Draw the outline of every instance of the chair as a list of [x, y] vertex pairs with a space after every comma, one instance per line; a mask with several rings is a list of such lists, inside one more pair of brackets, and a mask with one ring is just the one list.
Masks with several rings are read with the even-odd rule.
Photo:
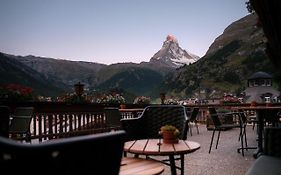
[[251, 111], [247, 113], [248, 123], [251, 123], [252, 125], [252, 129], [254, 130], [257, 123], [258, 123], [257, 118], [257, 117], [254, 111]]
[[160, 138], [159, 131], [162, 126], [166, 124], [173, 125], [178, 128], [180, 132], [179, 139], [186, 140], [187, 136], [188, 126], [188, 119], [185, 111], [185, 107], [180, 105], [155, 105], [153, 106], [148, 106], [144, 109], [142, 114], [136, 118], [125, 119], [121, 119], [122, 127], [128, 134], [128, 140], [132, 140], [152, 138]]
[[199, 134], [199, 130], [198, 123], [197, 119], [196, 119], [199, 112], [199, 108], [198, 107], [194, 107], [190, 115], [189, 128], [190, 134], [192, 137], [192, 130], [193, 126], [195, 126], [197, 130], [197, 134]]
[[17, 139], [22, 139], [28, 142], [32, 142], [31, 141], [30, 124], [33, 116], [34, 110], [34, 108], [32, 107], [17, 107], [15, 110], [13, 115], [12, 116], [11, 124], [10, 125], [9, 132], [12, 136], [12, 138]]
[[[220, 136], [220, 132], [223, 130], [235, 128], [240, 128], [240, 132], [239, 137], [243, 132], [240, 124], [222, 124], [219, 118], [219, 116], [215, 108], [214, 107], [210, 107], [208, 108], [210, 116], [214, 124], [214, 126], [211, 140], [209, 150], [209, 154], [211, 151], [212, 145], [214, 137], [216, 131], [218, 131], [217, 142], [216, 141], [216, 146], [215, 148], [217, 149], [218, 144]], [[224, 113], [226, 114], [221, 114], [222, 116], [229, 117], [233, 117], [233, 113]], [[243, 138], [241, 138], [241, 142], [243, 142]]]
[[9, 130], [10, 114], [10, 110], [8, 106], [0, 106], [0, 136], [7, 137], [8, 139], [9, 135]]
[[[142, 113], [138, 118], [122, 119], [121, 120], [122, 125], [123, 129], [127, 132], [128, 136], [126, 140], [135, 140], [144, 139], [157, 138], [161, 138], [159, 131], [161, 126], [168, 125], [172, 125], [176, 127], [180, 132], [179, 139], [185, 140], [187, 139], [188, 125], [189, 120], [186, 114], [186, 108], [181, 105], [155, 105], [151, 106], [147, 106]], [[173, 158], [175, 157], [169, 155], [169, 159], [160, 160], [164, 163], [171, 166], [174, 160], [180, 160], [181, 168], [175, 167], [183, 171], [184, 163], [184, 156], [180, 154], [180, 157]], [[136, 153], [134, 157], [139, 157]], [[148, 156], [146, 157], [152, 159], [152, 158]], [[126, 157], [126, 151], [124, 155]], [[167, 163], [168, 160], [171, 163]]]
[[15, 174], [22, 171], [26, 171], [27, 173], [32, 175], [39, 174], [55, 175], [70, 174], [95, 174], [118, 175], [120, 167], [124, 144], [125, 132], [120, 130], [121, 131], [103, 133], [91, 135], [78, 136], [43, 142], [39, 144], [28, 144], [5, 138], [0, 137], [0, 166], [2, 172], [7, 172], [10, 174]]
[[108, 108], [104, 108], [106, 119], [106, 126], [110, 128], [111, 129], [116, 130], [121, 128], [121, 115], [118, 108], [110, 107], [106, 107]]
[[[246, 127], [249, 122], [247, 116], [246, 116], [244, 111], [240, 109], [238, 111], [239, 118], [240, 130], [239, 139], [237, 139], [241, 141], [241, 147], [237, 149], [237, 150], [239, 154], [241, 149], [242, 150], [242, 154], [244, 157], [244, 150], [253, 149], [257, 149], [257, 147], [249, 147], [247, 141]], [[244, 144], [245, 142], [245, 146], [244, 148]], [[243, 139], [244, 137], [244, 141]]]

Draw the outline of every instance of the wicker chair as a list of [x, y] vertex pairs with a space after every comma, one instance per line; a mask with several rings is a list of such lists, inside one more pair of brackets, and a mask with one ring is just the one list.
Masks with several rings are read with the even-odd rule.
[[15, 110], [14, 114], [12, 116], [11, 125], [10, 123], [9, 133], [13, 136], [10, 136], [14, 139], [19, 139], [24, 140], [27, 142], [31, 142], [30, 124], [34, 113], [34, 108], [32, 107], [17, 107]]
[[155, 105], [153, 106], [147, 106], [144, 110], [142, 114], [137, 118], [127, 119], [121, 119], [122, 127], [126, 131], [128, 136], [126, 140], [132, 140], [152, 138], [160, 138], [159, 131], [161, 126], [168, 124], [173, 125], [179, 129], [180, 133], [179, 139], [186, 140], [187, 136], [188, 128], [188, 123], [189, 121], [185, 111], [185, 107], [180, 105]]
[[9, 127], [10, 115], [10, 111], [9, 107], [5, 106], [0, 106], [0, 136], [7, 137], [9, 137]]
[[[180, 132], [179, 139], [185, 140], [187, 139], [188, 125], [189, 121], [186, 112], [186, 107], [179, 105], [156, 105], [154, 106], [147, 106], [144, 110], [142, 114], [137, 118], [127, 119], [121, 119], [122, 127], [127, 133], [127, 140], [131, 140], [160, 138], [159, 131], [162, 125], [172, 125], [176, 127]], [[180, 156], [172, 159], [180, 161], [181, 168], [177, 167], [176, 168], [183, 170], [184, 164], [184, 156]], [[172, 160], [169, 156], [169, 159], [164, 159], [160, 161], [167, 165], [171, 165]], [[135, 157], [138, 157], [140, 155], [135, 154]], [[147, 158], [154, 159], [148, 156], [147, 155]], [[127, 156], [125, 151], [124, 156]]]
[[117, 130], [121, 129], [121, 123], [120, 118], [121, 120], [121, 115], [118, 108], [116, 107], [108, 107], [104, 108], [106, 119], [106, 127], [108, 127], [112, 130]]

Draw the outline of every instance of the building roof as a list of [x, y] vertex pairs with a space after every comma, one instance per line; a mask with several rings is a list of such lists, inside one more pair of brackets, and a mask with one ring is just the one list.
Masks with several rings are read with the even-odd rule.
[[248, 78], [248, 80], [255, 79], [272, 79], [272, 76], [269, 74], [265, 72], [260, 71], [258, 72], [257, 72], [252, 75]]

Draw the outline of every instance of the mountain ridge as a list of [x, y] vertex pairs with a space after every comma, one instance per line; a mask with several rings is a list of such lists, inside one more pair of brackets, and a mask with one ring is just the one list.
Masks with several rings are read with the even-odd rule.
[[[59, 88], [68, 90], [73, 89], [73, 85], [79, 82], [85, 84], [86, 89], [97, 90], [104, 90], [112, 88], [117, 89], [122, 89], [136, 95], [144, 95], [158, 97], [160, 92], [165, 92], [171, 96], [182, 98], [192, 97], [196, 96], [201, 98], [214, 97], [218, 97], [225, 93], [230, 93], [239, 94], [244, 87], [247, 77], [256, 71], [263, 71], [271, 73], [272, 66], [265, 53], [265, 39], [262, 29], [255, 26], [257, 16], [250, 14], [234, 22], [227, 26], [223, 33], [215, 39], [204, 56], [194, 62], [178, 66], [172, 65], [172, 58], [169, 63], [160, 63], [167, 58], [165, 54], [171, 55], [177, 53], [177, 49], [181, 49], [178, 55], [185, 55], [184, 51], [179, 46], [175, 37], [168, 36], [164, 42], [161, 49], [152, 56], [151, 61], [138, 63], [118, 63], [107, 65], [97, 63], [78, 61], [58, 60], [51, 58], [38, 58], [31, 56], [24, 57], [20, 56], [10, 56], [27, 66], [33, 69], [44, 78], [44, 80], [53, 82]], [[150, 78], [153, 77], [154, 81]]]
[[[52, 96], [60, 93], [64, 91], [64, 90], [59, 87], [61, 86], [56, 86], [52, 84], [56, 83], [54, 84], [60, 84], [60, 82], [56, 82], [53, 78], [47, 79], [46, 79], [44, 75], [31, 68], [20, 62], [15, 59], [8, 57], [7, 55], [0, 52], [0, 84], [21, 84], [30, 87], [32, 87], [35, 92], [35, 93], [48, 96], [48, 95]], [[49, 89], [46, 92], [45, 89]]]
[[[161, 82], [166, 74], [172, 72], [177, 67], [170, 59], [166, 54], [166, 60], [170, 64], [165, 64], [165, 61], [161, 60], [161, 65], [157, 59], [157, 61], [153, 61], [137, 63], [118, 63], [107, 65], [98, 63], [81, 61], [76, 61], [44, 57], [30, 55], [24, 56], [17, 56], [9, 54], [6, 54], [7, 57], [18, 61], [34, 70], [47, 81], [51, 81], [58, 85], [58, 88], [70, 90], [78, 81], [84, 84], [86, 89], [91, 89], [96, 90], [101, 89], [120, 88], [131, 92], [138, 95], [145, 94], [151, 94], [148, 92], [154, 91], [157, 84]], [[186, 55], [187, 51], [181, 49], [178, 44], [173, 41], [174, 48], [175, 52], [178, 50]], [[169, 35], [164, 43], [170, 42], [171, 36]], [[151, 83], [147, 84], [137, 80], [140, 79]], [[132, 81], [138, 86], [131, 85], [131, 87], [128, 86]], [[154, 77], [156, 81], [151, 81], [150, 77]], [[124, 75], [127, 79], [122, 78], [120, 75]], [[164, 55], [167, 53], [161, 53]], [[173, 56], [174, 60], [175, 56]]]

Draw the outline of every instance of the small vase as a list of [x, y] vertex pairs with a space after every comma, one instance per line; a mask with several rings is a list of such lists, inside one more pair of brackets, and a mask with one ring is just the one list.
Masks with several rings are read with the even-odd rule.
[[174, 134], [173, 132], [163, 132], [163, 136], [162, 134], [163, 138], [163, 143], [178, 143], [178, 139]]

